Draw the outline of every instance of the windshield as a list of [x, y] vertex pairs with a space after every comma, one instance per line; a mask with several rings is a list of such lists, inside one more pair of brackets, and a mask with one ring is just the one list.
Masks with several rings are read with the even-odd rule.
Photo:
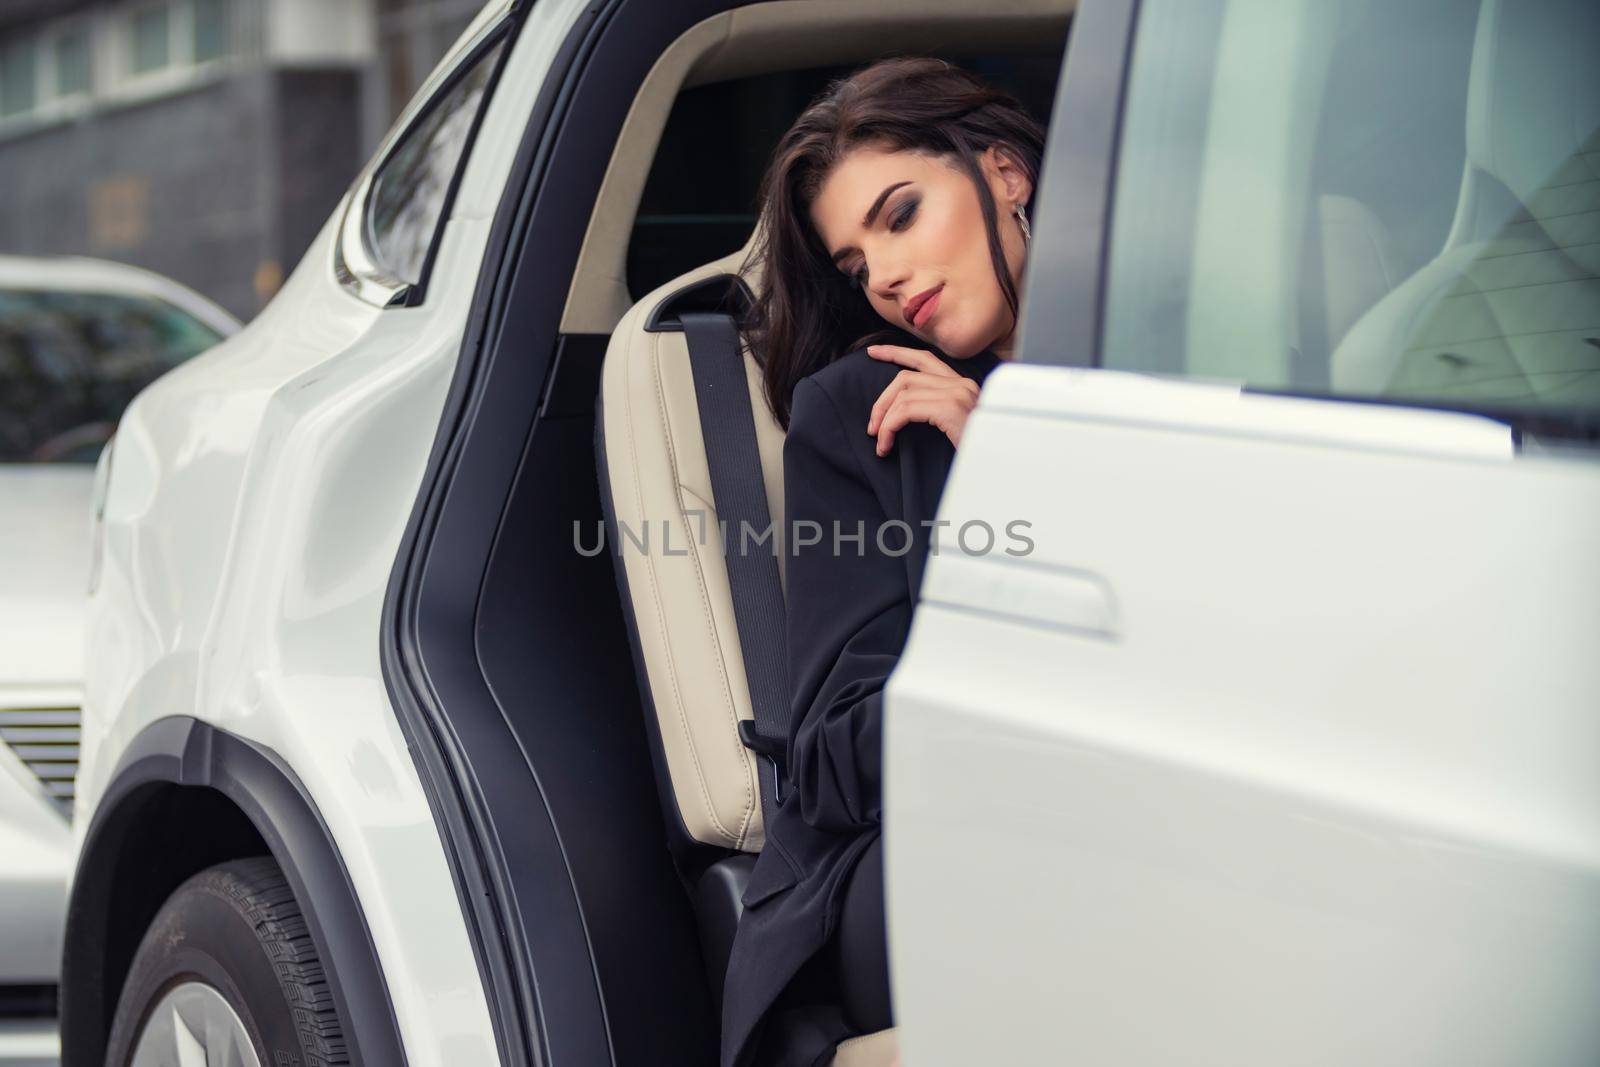
[[1592, 417], [1600, 410], [1600, 64], [1600, 4], [1505, 0], [1143, 0], [1128, 87], [1111, 232], [1103, 357], [1106, 366], [1231, 380], [1266, 389]]
[[161, 374], [218, 342], [222, 335], [181, 309], [152, 297], [105, 293], [20, 290], [0, 290], [0, 463], [93, 463], [131, 398]]

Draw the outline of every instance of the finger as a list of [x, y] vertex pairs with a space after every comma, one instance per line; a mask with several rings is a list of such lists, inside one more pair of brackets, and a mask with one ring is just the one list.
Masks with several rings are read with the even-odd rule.
[[875, 402], [869, 414], [868, 433], [875, 433], [876, 424], [884, 412], [897, 396], [916, 382], [920, 372], [908, 369], [899, 372]]
[[912, 422], [929, 421], [942, 409], [940, 403], [923, 400], [912, 400], [902, 397], [886, 414], [878, 430], [877, 455], [882, 456], [892, 447], [897, 431]]
[[[972, 397], [975, 403], [978, 396], [979, 383], [954, 372], [936, 356], [932, 358], [946, 374], [937, 374], [914, 370], [900, 371], [872, 404], [872, 410], [867, 416], [867, 434], [878, 434], [878, 422], [894, 400], [902, 391], [921, 384], [935, 384], [964, 392]], [[916, 349], [901, 349], [901, 351], [921, 355], [934, 355], [929, 352], [920, 352]], [[889, 350], [897, 346], [869, 346]]]
[[929, 351], [910, 348], [902, 345], [867, 345], [867, 353], [874, 358], [902, 365], [942, 376], [959, 376], [956, 371]]
[[911, 380], [918, 372], [911, 370], [902, 370], [896, 374], [889, 384], [880, 394], [869, 413], [868, 433], [874, 433], [883, 413], [900, 393], [909, 385]]
[[867, 346], [868, 354], [882, 361], [898, 363], [904, 366], [942, 376], [959, 376], [954, 370], [930, 351], [895, 345], [882, 344]]
[[950, 436], [953, 444], [973, 407], [963, 392], [954, 393], [926, 388], [914, 393], [909, 391], [902, 393], [900, 398], [888, 411], [878, 429], [877, 455], [883, 456], [892, 445], [897, 431], [912, 422], [926, 422]]
[[938, 378], [914, 372], [907, 372], [911, 375], [904, 385], [897, 385], [891, 397], [888, 389], [875, 405], [869, 422], [868, 433], [875, 433], [881, 423], [883, 414], [897, 400], [928, 400], [937, 403], [946, 403], [967, 413], [975, 406], [978, 390], [977, 383], [960, 376], [952, 379]]

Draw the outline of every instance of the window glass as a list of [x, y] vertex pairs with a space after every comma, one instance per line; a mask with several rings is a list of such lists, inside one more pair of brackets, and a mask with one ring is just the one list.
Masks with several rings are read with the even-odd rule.
[[0, 116], [11, 116], [25, 113], [32, 110], [36, 101], [36, 67], [35, 52], [32, 40], [18, 39], [0, 45]]
[[408, 284], [419, 281], [426, 256], [441, 218], [448, 189], [463, 155], [466, 139], [483, 100], [486, 85], [504, 42], [492, 46], [450, 87], [410, 129], [376, 174], [368, 203], [368, 229], [372, 251], [384, 270]]
[[91, 88], [91, 64], [88, 32], [82, 28], [66, 32], [57, 38], [55, 44], [55, 95], [65, 97], [89, 92]]
[[198, 63], [226, 55], [230, 50], [230, 27], [226, 0], [194, 0], [193, 15], [193, 59]]
[[170, 38], [168, 9], [163, 5], [134, 12], [131, 25], [131, 70], [135, 73], [144, 73], [165, 67], [169, 61]]
[[184, 311], [154, 298], [118, 294], [0, 289], [0, 462], [93, 462], [127, 404], [142, 389], [161, 374], [219, 341], [222, 336]]
[[1106, 366], [1238, 380], [1263, 388], [1499, 408], [1600, 410], [1600, 71], [1583, 57], [1600, 54], [1600, 5], [1559, 0], [1402, 0], [1330, 4], [1315, 0], [1143, 0], [1129, 81], [1114, 201], [1102, 358]]
[[[778, 139], [811, 100], [833, 80], [851, 73], [857, 66], [839, 66], [769, 74], [695, 87], [678, 94], [654, 158], [631, 234], [626, 267], [628, 291], [635, 299], [695, 268], [741, 248], [756, 223], [756, 199], [760, 179]], [[948, 57], [1017, 97], [1037, 120], [1048, 125], [1060, 60], [1057, 56]]]

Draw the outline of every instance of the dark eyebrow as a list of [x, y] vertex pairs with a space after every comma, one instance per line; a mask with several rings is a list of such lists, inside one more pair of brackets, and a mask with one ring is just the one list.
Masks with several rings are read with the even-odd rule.
[[[872, 224], [888, 198], [896, 189], [912, 183], [906, 180], [888, 186], [880, 193], [863, 218], [862, 222], [863, 228], [869, 228]], [[831, 261], [836, 265], [848, 254], [856, 250], [854, 246], [847, 246], [834, 254]]]

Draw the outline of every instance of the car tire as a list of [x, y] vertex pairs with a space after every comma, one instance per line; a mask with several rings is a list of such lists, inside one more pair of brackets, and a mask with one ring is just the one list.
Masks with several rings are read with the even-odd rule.
[[277, 863], [266, 856], [226, 862], [200, 872], [179, 886], [160, 909], [141, 941], [120, 996], [108, 1043], [107, 1065], [132, 1067], [189, 1061], [202, 1048], [201, 1062], [254, 1067], [329, 1067], [349, 1062], [331, 990], [301, 910]]

